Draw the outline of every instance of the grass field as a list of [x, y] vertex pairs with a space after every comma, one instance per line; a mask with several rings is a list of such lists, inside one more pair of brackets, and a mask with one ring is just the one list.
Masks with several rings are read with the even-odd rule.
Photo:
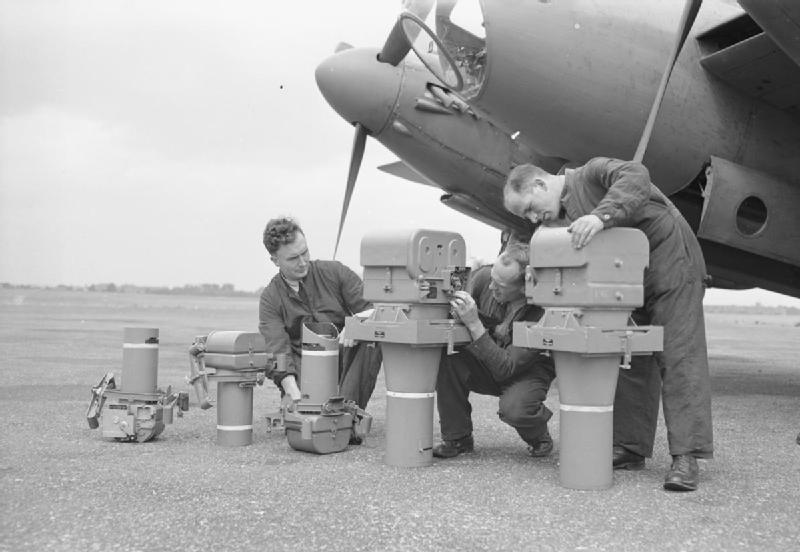
[[[200, 411], [192, 394], [191, 409], [154, 441], [137, 445], [107, 441], [87, 427], [84, 416], [92, 387], [107, 370], [121, 371], [123, 327], [143, 326], [160, 328], [159, 386], [187, 389], [188, 349], [194, 336], [220, 329], [256, 330], [257, 298], [224, 298], [20, 289], [1, 289], [0, 304], [0, 550], [734, 550], [797, 550], [800, 546], [800, 449], [794, 440], [800, 428], [800, 315], [709, 313], [706, 318], [714, 394], [715, 460], [702, 463], [700, 491], [686, 494], [665, 493], [660, 487], [668, 462], [663, 424], [659, 426], [656, 452], [644, 471], [615, 473], [615, 485], [607, 491], [586, 492], [563, 489], [557, 482], [557, 456], [538, 460], [529, 458], [514, 431], [497, 420], [495, 398], [473, 396], [476, 453], [414, 470], [383, 465], [385, 389], [381, 376], [368, 409], [376, 420], [366, 444], [335, 455], [319, 456], [291, 450], [283, 435], [267, 433], [264, 416], [278, 407], [278, 392], [270, 383], [256, 389], [254, 444], [248, 447], [225, 448], [215, 445], [216, 411]], [[547, 403], [556, 413], [550, 425], [558, 442], [558, 394], [554, 386]]]

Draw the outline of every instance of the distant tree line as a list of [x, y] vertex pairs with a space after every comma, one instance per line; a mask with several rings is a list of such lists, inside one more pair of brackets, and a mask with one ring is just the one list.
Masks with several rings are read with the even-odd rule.
[[[0, 289], [52, 289], [66, 291], [79, 291], [117, 293], [134, 293], [172, 295], [236, 296], [248, 297], [259, 296], [263, 288], [252, 291], [236, 290], [233, 284], [229, 283], [222, 284], [204, 283], [170, 287], [166, 286], [141, 286], [130, 284], [99, 283], [82, 286], [61, 285], [53, 286], [38, 286], [0, 282]], [[704, 310], [709, 313], [754, 314], [773, 314], [800, 315], [800, 308], [788, 306], [768, 306], [757, 303], [753, 305], [705, 305]]]
[[188, 284], [181, 286], [141, 286], [130, 284], [119, 284], [111, 283], [99, 283], [82, 286], [62, 285], [48, 286], [21, 285], [6, 283], [0, 283], [0, 289], [50, 289], [66, 291], [80, 291], [114, 293], [180, 295], [228, 296], [258, 296], [262, 290], [250, 291], [236, 290], [233, 284], [228, 283], [222, 284], [205, 283], [199, 284]]
[[715, 313], [746, 314], [773, 314], [800, 315], [800, 308], [788, 306], [768, 306], [757, 303], [754, 305], [704, 305], [704, 312]]

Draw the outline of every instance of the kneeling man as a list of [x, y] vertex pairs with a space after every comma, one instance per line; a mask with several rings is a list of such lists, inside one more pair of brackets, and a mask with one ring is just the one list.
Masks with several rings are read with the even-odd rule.
[[528, 260], [528, 244], [515, 243], [510, 245], [495, 261], [488, 286], [494, 298], [504, 312], [502, 318], [497, 324], [487, 328], [482, 322], [474, 299], [470, 294], [462, 291], [456, 292], [451, 303], [453, 315], [467, 327], [473, 341], [454, 355], [443, 354], [440, 364], [436, 389], [441, 431], [443, 442], [433, 448], [433, 455], [440, 458], [450, 458], [473, 450], [474, 444], [472, 433], [471, 406], [468, 399], [470, 391], [499, 397], [499, 418], [513, 427], [527, 444], [529, 453], [536, 457], [549, 455], [553, 448], [552, 439], [546, 427], [552, 413], [544, 404], [550, 384], [555, 377], [552, 359], [536, 350], [512, 346], [513, 323], [517, 321], [537, 321], [543, 314], [541, 307], [526, 304], [524, 292], [524, 275]]

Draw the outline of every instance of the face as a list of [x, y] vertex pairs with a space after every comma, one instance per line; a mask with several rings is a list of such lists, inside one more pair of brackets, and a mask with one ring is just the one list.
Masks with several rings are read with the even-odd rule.
[[552, 186], [543, 180], [538, 178], [519, 193], [512, 191], [505, 196], [504, 203], [506, 209], [517, 216], [530, 220], [534, 224], [551, 222], [556, 220], [560, 211], [559, 198], [555, 196]]
[[505, 304], [524, 297], [524, 281], [520, 276], [520, 268], [518, 263], [513, 262], [508, 265], [504, 265], [498, 261], [493, 266], [491, 272], [491, 281], [489, 287], [493, 297], [499, 304]]
[[284, 278], [290, 281], [295, 282], [304, 278], [308, 274], [310, 256], [304, 234], [297, 232], [293, 242], [281, 246], [271, 258], [274, 263], [279, 269]]

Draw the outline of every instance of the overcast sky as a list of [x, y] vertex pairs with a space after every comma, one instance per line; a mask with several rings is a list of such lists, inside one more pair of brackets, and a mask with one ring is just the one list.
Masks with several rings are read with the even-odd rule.
[[[354, 130], [327, 105], [316, 86], [313, 69], [343, 40], [357, 46], [380, 46], [396, 17], [401, 2], [388, 0], [236, 1], [181, 0], [71, 1], [0, 0], [0, 282], [45, 285], [107, 282], [176, 286], [191, 283], [233, 283], [237, 289], [253, 290], [265, 284], [276, 272], [261, 243], [262, 226], [274, 215], [293, 215], [303, 224], [313, 257], [331, 258]], [[439, 191], [383, 174], [375, 168], [396, 158], [378, 143], [369, 139], [338, 258], [360, 272], [358, 252], [362, 235], [382, 227], [450, 229], [464, 235], [470, 257], [492, 258], [499, 244], [499, 232], [439, 204]], [[800, 305], [800, 300], [761, 292], [711, 293], [708, 302]]]

